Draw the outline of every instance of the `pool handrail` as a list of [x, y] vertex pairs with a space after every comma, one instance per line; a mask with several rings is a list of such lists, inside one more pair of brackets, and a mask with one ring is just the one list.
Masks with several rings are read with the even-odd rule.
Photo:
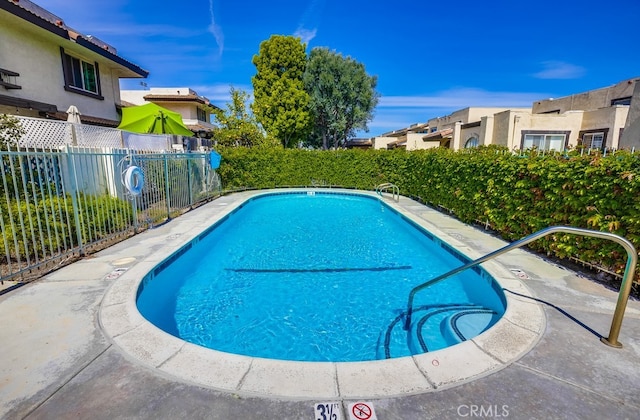
[[399, 187], [396, 185], [392, 183], [382, 183], [384, 184], [380, 184], [376, 187], [375, 191], [378, 195], [382, 196], [382, 193], [386, 191], [390, 188], [392, 189], [392, 197], [397, 203], [399, 200], [400, 195], [399, 192]]
[[603, 343], [616, 348], [622, 348], [622, 344], [618, 340], [621, 325], [632, 285], [633, 278], [638, 260], [638, 254], [633, 244], [625, 238], [611, 233], [567, 226], [553, 226], [541, 230], [512, 243], [475, 260], [432, 279], [413, 288], [409, 295], [404, 330], [410, 331], [413, 301], [416, 293], [453, 275], [492, 259], [513, 249], [522, 247], [540, 238], [553, 233], [568, 233], [611, 240], [623, 246], [627, 253], [627, 262], [616, 305], [608, 338], [600, 337]]

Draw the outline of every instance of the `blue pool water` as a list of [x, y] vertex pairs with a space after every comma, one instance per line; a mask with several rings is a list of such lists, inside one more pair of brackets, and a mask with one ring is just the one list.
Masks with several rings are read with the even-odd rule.
[[137, 306], [142, 315], [164, 331], [193, 343], [221, 351], [257, 357], [305, 361], [361, 361], [405, 356], [443, 348], [475, 336], [495, 323], [504, 312], [504, 296], [491, 277], [481, 270], [469, 270], [417, 293], [410, 332], [402, 329], [409, 291], [414, 287], [467, 261], [462, 256], [376, 198], [355, 194], [306, 192], [270, 194], [254, 198], [210, 228], [147, 275], [139, 288]]

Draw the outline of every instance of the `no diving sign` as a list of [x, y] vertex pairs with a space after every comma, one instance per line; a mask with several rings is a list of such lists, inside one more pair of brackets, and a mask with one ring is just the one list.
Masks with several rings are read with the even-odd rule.
[[377, 418], [372, 403], [368, 402], [358, 402], [349, 404], [348, 408], [349, 418], [351, 420], [377, 420]]

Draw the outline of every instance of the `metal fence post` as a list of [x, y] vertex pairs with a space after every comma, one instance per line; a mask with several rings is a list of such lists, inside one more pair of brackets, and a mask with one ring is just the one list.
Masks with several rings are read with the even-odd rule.
[[169, 220], [171, 219], [170, 208], [170, 188], [169, 183], [168, 166], [168, 162], [167, 153], [164, 153], [163, 158], [164, 156], [164, 164], [165, 186], [165, 199], [167, 210], [167, 219]]
[[67, 156], [67, 161], [70, 173], [69, 175], [69, 179], [72, 184], [70, 188], [74, 220], [76, 227], [76, 233], [80, 255], [84, 255], [84, 248], [82, 234], [82, 230], [80, 214], [80, 210], [78, 202], [78, 194], [79, 192], [77, 178], [77, 172], [75, 168], [75, 162], [72, 155], [70, 147], [65, 147]]
[[[133, 228], [135, 233], [138, 233], [138, 229], [139, 225], [138, 220], [138, 211], [137, 206], [138, 200], [138, 196], [134, 196], [133, 197], [132, 201], [131, 199], [132, 206]], [[139, 196], [142, 203], [143, 201], [143, 195]], [[128, 151], [133, 155], [135, 155], [135, 151]], [[147, 183], [149, 182], [147, 179]]]
[[193, 190], [192, 186], [191, 167], [191, 160], [187, 154], [187, 177], [188, 185], [189, 203], [189, 207], [192, 208], [193, 206]]

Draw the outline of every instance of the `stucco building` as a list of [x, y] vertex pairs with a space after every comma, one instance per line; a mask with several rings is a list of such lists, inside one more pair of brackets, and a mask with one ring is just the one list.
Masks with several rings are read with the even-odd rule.
[[124, 103], [134, 105], [141, 105], [151, 102], [170, 110], [179, 113], [182, 117], [184, 124], [193, 132], [202, 137], [210, 137], [216, 127], [211, 122], [211, 109], [216, 107], [210, 103], [209, 99], [203, 96], [199, 95], [192, 89], [185, 87], [167, 87], [165, 88], [152, 88], [148, 90], [122, 90], [120, 94]]
[[471, 107], [456, 111], [446, 116], [430, 119], [426, 124], [418, 124], [373, 138], [372, 142], [377, 149], [382, 148], [404, 147], [408, 150], [424, 149], [434, 147], [447, 147], [455, 150], [482, 145], [501, 145], [513, 150], [536, 148], [540, 150], [562, 150], [579, 147], [590, 149], [616, 149], [622, 147], [638, 147], [640, 140], [629, 135], [627, 140], [621, 144], [622, 135], [626, 127], [633, 129], [638, 124], [637, 117], [632, 118], [629, 109], [640, 105], [640, 88], [636, 88], [640, 79], [634, 77], [611, 86], [555, 99], [546, 99], [534, 102], [531, 108], [493, 108]]
[[413, 150], [429, 148], [429, 144], [424, 143], [422, 139], [423, 136], [428, 133], [428, 123], [417, 123], [405, 128], [385, 133], [372, 139], [372, 146], [376, 149], [381, 149], [404, 148], [408, 150]]
[[[620, 147], [620, 138], [626, 124], [635, 85], [640, 79], [635, 78], [622, 81], [612, 86], [589, 91], [555, 99], [548, 99], [534, 102], [532, 108], [531, 121], [524, 119], [521, 123], [525, 126], [521, 144], [525, 147], [530, 147], [532, 138], [535, 145], [546, 149], [553, 147], [553, 140], [549, 141], [549, 136], [565, 134], [563, 147], [573, 147], [582, 146], [586, 148], [601, 149], [608, 148], [616, 149]], [[558, 139], [558, 148], [561, 143]]]
[[66, 119], [66, 111], [72, 104], [80, 110], [82, 123], [117, 127], [120, 119], [119, 109], [121, 105], [119, 78], [144, 78], [148, 76], [147, 71], [119, 56], [115, 48], [99, 39], [82, 34], [68, 26], [63, 19], [27, 0], [0, 0], [0, 113], [59, 119]]

